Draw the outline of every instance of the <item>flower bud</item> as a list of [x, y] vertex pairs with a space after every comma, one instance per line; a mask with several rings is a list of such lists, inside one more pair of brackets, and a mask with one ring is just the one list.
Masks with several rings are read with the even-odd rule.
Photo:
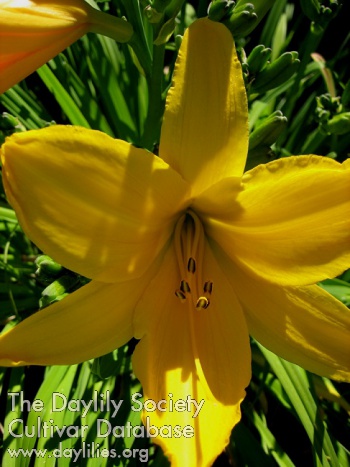
[[275, 142], [282, 132], [286, 127], [287, 123], [287, 118], [278, 110], [273, 113], [272, 115], [267, 118], [250, 134], [249, 141], [249, 149], [250, 151], [260, 146], [269, 147]]
[[224, 19], [228, 15], [230, 15], [235, 5], [235, 2], [231, 0], [214, 0], [209, 4], [208, 11], [208, 18], [214, 21], [220, 21]]
[[325, 126], [324, 128], [328, 133], [338, 135], [349, 134], [350, 130], [350, 112], [345, 112], [338, 114], [331, 118]]
[[93, 8], [83, 0], [63, 0], [59, 1], [43, 0], [0, 0], [0, 19], [1, 41], [0, 66], [0, 94], [30, 74], [88, 32], [100, 33], [111, 37], [120, 42], [128, 42], [133, 34], [132, 26], [123, 20], [101, 12]]
[[300, 0], [300, 4], [303, 12], [313, 23], [313, 27], [317, 30], [321, 31], [324, 30], [327, 25], [337, 14], [341, 7], [342, 3], [337, 0], [332, 0], [328, 2], [322, 2], [319, 0]]
[[247, 61], [249, 69], [249, 73], [254, 75], [262, 70], [267, 65], [269, 60], [271, 56], [271, 49], [267, 48], [263, 45], [257, 45], [251, 52], [248, 57]]
[[275, 0], [238, 0], [235, 7], [232, 11], [232, 13], [229, 19], [223, 21], [226, 26], [230, 29], [234, 36], [240, 35], [244, 37], [251, 33], [257, 26], [265, 15], [275, 2]]
[[252, 86], [252, 92], [262, 93], [275, 88], [283, 84], [294, 75], [298, 68], [300, 63], [297, 52], [286, 52], [265, 67], [257, 76]]
[[35, 261], [35, 263], [37, 267], [36, 274], [39, 279], [44, 275], [46, 280], [47, 276], [52, 277], [50, 278], [56, 277], [63, 271], [63, 267], [50, 258], [49, 256], [45, 255], [39, 255]]
[[240, 35], [244, 36], [248, 34], [248, 31], [252, 31], [258, 23], [258, 17], [255, 11], [253, 3], [246, 3], [240, 6], [236, 5], [229, 19], [223, 21], [225, 25], [229, 28], [233, 35], [236, 36]]
[[68, 275], [64, 275], [59, 278], [46, 287], [42, 293], [42, 296], [40, 300], [40, 307], [43, 308], [54, 302], [58, 301], [63, 298], [79, 283], [79, 279], [75, 276]]
[[3, 130], [11, 130], [15, 131], [15, 130], [19, 125], [19, 120], [14, 116], [6, 112], [3, 112], [0, 116], [0, 129]]
[[5, 142], [5, 138], [10, 135], [14, 133], [21, 132], [26, 130], [22, 123], [20, 122], [18, 118], [6, 112], [3, 112], [0, 116], [0, 146]]

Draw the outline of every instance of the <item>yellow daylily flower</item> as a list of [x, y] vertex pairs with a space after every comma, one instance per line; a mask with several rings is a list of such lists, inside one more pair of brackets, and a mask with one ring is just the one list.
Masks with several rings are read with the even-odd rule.
[[134, 31], [131, 25], [123, 20], [98, 11], [82, 0], [64, 0], [60, 1], [44, 0], [0, 0], [0, 42], [1, 46], [0, 59], [0, 94], [30, 74], [88, 32], [100, 33], [111, 37], [120, 42], [129, 41]]
[[[90, 283], [59, 302], [29, 317], [0, 338], [0, 364], [8, 366], [31, 364], [47, 365], [77, 363], [106, 353], [134, 338], [141, 339], [133, 356], [134, 369], [143, 386], [145, 399], [202, 402], [200, 409], [192, 402], [183, 410], [144, 412], [144, 422], [159, 428], [164, 426], [179, 427], [181, 436], [155, 438], [174, 466], [209, 466], [227, 445], [232, 427], [240, 420], [240, 405], [251, 377], [249, 333], [269, 349], [319, 375], [350, 382], [350, 314], [347, 308], [314, 283], [339, 274], [350, 265], [350, 172], [348, 163], [341, 165], [333, 160], [316, 156], [296, 156], [275, 161], [244, 173], [248, 144], [248, 122], [247, 103], [241, 68], [230, 32], [222, 25], [202, 18], [191, 25], [184, 36], [174, 74], [174, 83], [168, 94], [158, 156], [96, 131], [75, 127], [54, 126], [11, 136], [2, 147], [3, 175], [5, 190], [24, 230], [40, 249], [65, 266], [92, 279]], [[186, 425], [194, 432], [182, 432]]]

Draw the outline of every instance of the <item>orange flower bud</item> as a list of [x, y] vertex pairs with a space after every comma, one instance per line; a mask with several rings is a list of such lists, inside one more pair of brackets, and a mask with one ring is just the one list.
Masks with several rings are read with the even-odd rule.
[[2, 93], [44, 64], [89, 31], [107, 35], [120, 42], [127, 42], [133, 34], [133, 29], [131, 25], [123, 20], [101, 12], [93, 8], [83, 0], [63, 0], [59, 1], [43, 0], [0, 0], [0, 93]]

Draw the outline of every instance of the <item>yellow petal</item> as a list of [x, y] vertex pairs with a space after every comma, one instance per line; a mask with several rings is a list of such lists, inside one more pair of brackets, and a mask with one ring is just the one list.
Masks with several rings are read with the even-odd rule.
[[176, 213], [182, 207], [185, 197], [187, 186], [180, 176], [163, 161], [152, 154], [120, 140], [115, 140], [102, 133], [78, 127], [54, 126], [46, 129], [17, 134], [10, 137], [2, 147], [4, 185], [9, 201], [15, 209], [22, 227], [32, 241], [47, 254], [64, 266], [88, 277], [107, 282], [123, 281], [141, 276], [171, 235]]
[[141, 278], [116, 284], [106, 284], [93, 281], [60, 301], [39, 311], [23, 321], [8, 332], [0, 336], [0, 366], [12, 366], [33, 364], [38, 365], [73, 364], [103, 355], [124, 344], [132, 338], [134, 334], [132, 321], [135, 307], [138, 301], [158, 269], [161, 257], [160, 255]]
[[232, 36], [225, 26], [207, 19], [202, 19], [193, 23], [186, 32], [180, 49], [174, 74], [174, 85], [168, 93], [160, 144], [160, 156], [174, 168], [181, 173], [183, 177], [193, 185], [193, 192], [195, 196], [226, 176], [241, 176], [245, 165], [248, 146], [248, 120], [246, 96], [241, 67], [237, 57]]
[[[202, 274], [203, 280], [212, 280], [213, 289], [210, 299], [211, 303], [207, 309], [196, 309], [191, 294], [182, 303], [173, 291], [178, 288], [181, 278], [178, 271], [174, 251], [170, 250], [153, 282], [139, 303], [135, 313], [135, 332], [137, 337], [143, 336], [134, 353], [133, 362], [135, 373], [142, 383], [145, 400], [150, 399], [158, 402], [164, 399], [168, 402], [165, 411], [144, 412], [143, 420], [145, 424], [156, 426], [160, 431], [163, 426], [179, 426], [181, 436], [164, 437], [167, 429], [163, 428], [158, 437], [154, 439], [162, 448], [171, 461], [173, 467], [210, 466], [228, 443], [231, 430], [240, 419], [240, 404], [245, 395], [244, 389], [250, 382], [250, 351], [248, 333], [241, 309], [230, 286], [215, 261], [210, 250], [206, 248]], [[194, 403], [185, 406], [183, 401], [193, 400], [202, 405], [197, 414]], [[169, 400], [179, 404], [177, 409], [170, 410]], [[184, 434], [184, 426], [188, 432], [189, 437]]]
[[267, 348], [283, 358], [319, 375], [350, 382], [350, 310], [340, 302], [316, 285], [290, 288], [275, 285], [261, 279], [255, 279], [238, 268], [234, 264], [222, 251], [220, 259], [230, 281], [234, 284], [237, 295], [245, 313], [251, 335]]
[[46, 0], [13, 0], [1, 2], [0, 33], [1, 50], [0, 57], [0, 94], [34, 71], [89, 31], [104, 33], [112, 36], [117, 40], [122, 41], [129, 40], [132, 34], [132, 28], [130, 24], [122, 20], [100, 12], [92, 8], [89, 4], [82, 0], [64, 0], [57, 2]]
[[[127, 342], [132, 336], [132, 310], [135, 294], [133, 289], [123, 284], [107, 284], [96, 282], [92, 282], [60, 301], [34, 314], [0, 337], [0, 366], [34, 365], [73, 364], [99, 356], [109, 352]], [[119, 295], [126, 287], [130, 294]]]
[[350, 171], [332, 159], [315, 156], [299, 156], [283, 159], [259, 166], [245, 174], [243, 178], [243, 189], [235, 199], [236, 213], [228, 223], [211, 219], [207, 220], [206, 228], [209, 235], [217, 241], [232, 259], [237, 262], [251, 274], [262, 277], [267, 280], [284, 285], [307, 285], [340, 274], [350, 265]]
[[229, 177], [219, 181], [206, 190], [197, 198], [193, 200], [191, 207], [196, 213], [205, 219], [212, 218], [226, 222], [230, 222], [235, 218], [240, 207], [236, 200], [240, 191], [242, 190], [241, 177]]

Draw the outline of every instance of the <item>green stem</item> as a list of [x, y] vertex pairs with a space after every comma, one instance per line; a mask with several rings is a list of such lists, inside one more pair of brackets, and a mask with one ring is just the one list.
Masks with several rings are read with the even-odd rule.
[[133, 29], [132, 24], [122, 19], [105, 13], [95, 9], [91, 8], [89, 11], [89, 32], [91, 32], [109, 37], [117, 41], [122, 43], [127, 42], [132, 38], [133, 34]]
[[128, 19], [131, 21], [134, 29], [134, 34], [130, 40], [129, 44], [132, 48], [136, 56], [139, 63], [148, 79], [151, 73], [151, 56], [148, 39], [146, 33], [141, 10], [140, 5], [138, 0], [122, 0], [123, 5], [126, 11]]
[[130, 47], [132, 48], [137, 60], [143, 71], [143, 73], [148, 80], [151, 74], [151, 58], [146, 42], [142, 40], [135, 34], [129, 43]]
[[164, 99], [162, 95], [163, 87], [163, 75], [164, 61], [165, 45], [153, 46], [153, 60], [151, 76], [147, 78], [148, 90], [148, 98], [149, 100], [148, 111], [141, 142], [141, 146], [152, 151], [154, 146], [159, 140], [161, 121], [164, 109]]

